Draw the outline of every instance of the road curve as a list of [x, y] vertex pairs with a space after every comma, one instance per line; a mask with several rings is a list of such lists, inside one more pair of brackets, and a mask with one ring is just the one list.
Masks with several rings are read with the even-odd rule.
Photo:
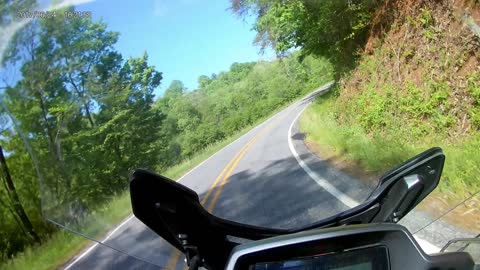
[[[302, 226], [348, 209], [355, 203], [364, 199], [372, 188], [350, 180], [345, 176], [339, 177], [338, 172], [332, 171], [324, 164], [308, 157], [312, 156], [303, 145], [303, 135], [297, 131], [295, 122], [299, 115], [315, 96], [325, 91], [328, 87], [323, 87], [276, 114], [212, 156], [181, 178], [179, 182], [194, 190], [199, 194], [200, 200], [206, 209], [219, 217], [253, 225], [281, 228], [291, 228]], [[101, 244], [97, 244], [75, 258], [63, 269], [160, 269], [158, 268], [184, 270], [183, 256], [134, 217], [131, 217], [114, 230]], [[323, 185], [309, 173], [308, 169], [314, 172], [320, 180], [324, 181], [328, 186]], [[352, 201], [342, 199], [339, 195], [344, 195]]]

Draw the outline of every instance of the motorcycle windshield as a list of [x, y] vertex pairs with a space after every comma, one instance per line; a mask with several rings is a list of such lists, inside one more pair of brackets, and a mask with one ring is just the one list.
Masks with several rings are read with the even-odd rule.
[[[307, 96], [313, 88], [325, 84], [331, 77], [313, 73], [320, 79], [305, 86], [309, 91], [291, 93], [281, 90], [272, 94], [272, 104], [285, 97], [284, 106], [295, 100], [288, 95], [296, 95], [298, 101], [273, 115], [271, 110], [262, 117], [272, 116], [263, 122], [232, 113], [222, 124], [230, 130], [219, 132], [199, 123], [214, 111], [217, 118], [209, 122], [223, 121], [225, 106], [236, 107], [237, 103], [250, 104], [256, 100], [239, 100], [241, 96], [232, 96], [222, 104], [202, 103], [206, 96], [217, 99], [237, 89], [250, 89], [248, 83], [236, 83], [237, 77], [252, 74], [251, 81], [274, 77], [275, 89], [304, 82], [302, 72], [321, 68], [314, 65], [302, 69], [300, 64], [267, 73], [259, 72], [279, 63], [269, 63], [275, 57], [246, 58], [241, 55], [242, 48], [232, 47], [232, 53], [240, 55], [229, 62], [260, 60], [257, 64], [248, 63], [231, 65], [236, 76], [223, 75], [222, 80], [213, 80], [222, 75], [200, 76], [198, 86], [234, 82], [234, 87], [211, 94], [206, 90], [189, 91], [176, 80], [166, 90], [161, 84], [164, 75], [153, 66], [152, 58], [160, 63], [169, 53], [162, 54], [149, 58], [138, 43], [143, 41], [132, 32], [123, 40], [122, 34], [111, 30], [105, 22], [119, 25], [119, 21], [136, 16], [134, 6], [102, 6], [89, 0], [69, 1], [21, 1], [2, 12], [10, 12], [2, 22], [2, 75], [6, 76], [1, 90], [0, 129], [2, 175], [16, 183], [21, 198], [31, 198], [30, 215], [35, 217], [34, 225], [43, 224], [37, 209], [41, 205], [41, 216], [54, 226], [42, 225], [46, 234], [55, 235], [59, 227], [82, 237], [66, 236], [72, 247], [58, 263], [66, 269], [185, 269], [184, 255], [133, 216], [129, 191], [129, 179], [134, 169], [144, 168], [157, 172], [179, 182], [197, 192], [201, 203], [207, 211], [219, 217], [245, 224], [280, 229], [295, 229], [338, 214], [363, 203], [375, 188], [378, 178], [358, 182], [354, 175], [330, 168], [327, 161], [313, 157], [303, 142], [304, 137], [295, 121], [314, 97], [328, 89], [330, 84]], [[470, 198], [450, 196], [446, 199], [435, 192], [400, 222], [415, 233], [427, 253], [436, 252], [452, 238], [477, 236], [480, 231], [479, 195]], [[159, 19], [157, 29], [164, 36], [165, 50], [174, 50], [175, 44], [195, 42], [200, 49], [222, 41], [220, 33], [215, 40], [201, 41], [202, 36], [191, 32], [176, 40], [176, 28], [196, 18], [190, 11], [200, 8], [201, 20], [208, 20], [212, 9], [224, 10], [231, 6], [227, 3], [206, 8], [195, 1], [181, 1], [172, 7], [161, 0], [141, 8]], [[206, 23], [205, 27], [236, 35], [237, 18], [227, 13], [226, 24], [217, 23], [218, 29]], [[175, 9], [187, 10], [178, 19], [168, 14]], [[250, 106], [254, 116], [268, 109]], [[198, 138], [212, 138], [218, 144], [208, 145]], [[10, 200], [16, 201], [12, 187], [8, 186]], [[189, 131], [188, 136], [174, 136], [181, 130]], [[173, 119], [166, 112], [174, 110], [179, 118]], [[134, 45], [142, 51], [131, 51], [129, 47]], [[178, 62], [184, 56], [177, 50]], [[255, 37], [246, 35], [248, 44]], [[243, 28], [251, 28], [248, 19]], [[234, 46], [234, 41], [221, 47]], [[188, 144], [188, 150], [179, 146]]]
[[[24, 209], [21, 224], [32, 231], [19, 231], [46, 245], [50, 244], [56, 250], [51, 265], [66, 269], [174, 269], [177, 265], [182, 268], [183, 258], [174, 248], [133, 217], [129, 193], [129, 178], [134, 169], [141, 167], [156, 170], [159, 152], [153, 151], [161, 133], [146, 127], [152, 123], [162, 120], [162, 116], [153, 109], [153, 89], [158, 86], [162, 74], [147, 65], [147, 56], [129, 59], [123, 58], [113, 46], [118, 39], [118, 33], [109, 30], [99, 17], [93, 18], [96, 11], [89, 8], [88, 1], [14, 1], [1, 7], [1, 31], [2, 81], [0, 106], [2, 178], [8, 179], [5, 187], [12, 202], [20, 201]], [[120, 74], [129, 80], [116, 80]], [[103, 14], [111, 14], [104, 10]]]

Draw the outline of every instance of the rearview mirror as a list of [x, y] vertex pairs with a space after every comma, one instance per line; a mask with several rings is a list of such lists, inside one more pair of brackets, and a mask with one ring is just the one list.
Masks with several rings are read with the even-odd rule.
[[366, 201], [357, 206], [339, 214], [316, 223], [306, 228], [330, 227], [338, 225], [361, 224], [380, 222], [385, 222], [396, 223], [417, 205], [429, 194], [436, 188], [439, 182], [444, 165], [445, 157], [441, 148], [436, 147], [428, 150], [408, 160], [396, 168], [388, 172], [381, 177], [378, 185], [369, 196]]
[[377, 220], [385, 222], [397, 222], [417, 205], [437, 187], [441, 176], [444, 164], [445, 158], [441, 148], [436, 147], [428, 150], [406, 161], [402, 164], [383, 175], [380, 179], [377, 187], [370, 196], [370, 198], [377, 196], [381, 194], [386, 194], [383, 199], [383, 210], [377, 216]]

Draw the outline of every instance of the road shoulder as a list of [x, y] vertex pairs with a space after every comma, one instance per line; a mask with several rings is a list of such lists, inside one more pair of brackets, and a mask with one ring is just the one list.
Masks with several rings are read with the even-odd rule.
[[[300, 162], [307, 164], [308, 168], [325, 179], [338, 190], [360, 203], [368, 197], [375, 187], [376, 182], [362, 180], [338, 168], [327, 159], [321, 157], [316, 151], [312, 151], [307, 145], [305, 141], [306, 135], [299, 130], [298, 117], [292, 124], [289, 134], [289, 140], [293, 148], [293, 152], [297, 152]], [[455, 227], [441, 219], [438, 220], [433, 216], [419, 210], [413, 210], [398, 223], [408, 228], [412, 233], [417, 232], [414, 236], [426, 253], [435, 253], [451, 239], [463, 237], [475, 237], [472, 233], [460, 228]], [[425, 227], [425, 224], [433, 223]]]

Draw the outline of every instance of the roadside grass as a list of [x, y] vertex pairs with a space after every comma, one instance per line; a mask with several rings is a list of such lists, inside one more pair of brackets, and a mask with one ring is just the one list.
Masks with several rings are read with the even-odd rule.
[[46, 241], [42, 245], [29, 247], [27, 248], [16, 256], [3, 264], [0, 268], [3, 269], [21, 270], [26, 269], [55, 269], [61, 265], [63, 261], [59, 259], [59, 256], [63, 256], [63, 258], [72, 257], [80, 250], [86, 247], [90, 243], [87, 239], [64, 230], [60, 230], [55, 233]]
[[[47, 240], [40, 245], [27, 248], [24, 252], [19, 253], [15, 257], [0, 265], [0, 269], [23, 270], [35, 269], [42, 270], [55, 269], [67, 263], [71, 258], [85, 249], [93, 242], [72, 232], [61, 229], [55, 233]], [[89, 215], [79, 228], [79, 232], [88, 236], [96, 236], [95, 239], [100, 240], [116, 225], [127, 218], [132, 212], [130, 202], [129, 192], [125, 191], [124, 193], [112, 198], [112, 200], [101, 207], [93, 214]], [[255, 123], [245, 127], [235, 134], [223, 140], [210, 145], [194, 156], [160, 173], [169, 178], [177, 180], [183, 175], [208, 158], [229, 144], [242, 136], [258, 125], [295, 102], [304, 97], [304, 94], [302, 96], [284, 105], [273, 111], [268, 115], [258, 119]], [[327, 79], [321, 85], [328, 82]]]
[[336, 97], [334, 91], [319, 98], [308, 107], [300, 119], [300, 128], [306, 135], [306, 140], [321, 146], [336, 155], [341, 156], [352, 166], [358, 166], [369, 174], [379, 175], [395, 167], [407, 159], [431, 147], [441, 146], [446, 156], [446, 161], [438, 191], [450, 199], [447, 200], [458, 202], [458, 198], [465, 197], [480, 189], [480, 142], [480, 134], [475, 134], [464, 140], [456, 143], [452, 143], [440, 137], [430, 136], [418, 137], [417, 141], [413, 143], [411, 139], [405, 139], [403, 132], [389, 132], [369, 135], [361, 125], [349, 122], [340, 124], [336, 116]]
[[343, 155], [346, 160], [360, 164], [367, 172], [374, 173], [385, 171], [401, 162], [416, 152], [410, 146], [389, 142], [387, 139], [379, 137], [370, 138], [365, 132], [362, 127], [355, 125], [339, 125], [335, 118], [335, 98], [333, 93], [329, 92], [312, 103], [300, 117], [300, 129], [306, 133], [306, 140], [311, 141], [328, 149], [336, 155]]
[[[62, 228], [56, 232], [47, 240], [40, 245], [29, 247], [24, 251], [2, 265], [0, 265], [2, 269], [22, 270], [27, 269], [55, 269], [61, 266], [78, 253], [89, 246], [93, 242], [83, 237]], [[110, 229], [127, 217], [131, 212], [130, 199], [128, 191], [112, 198], [112, 200], [96, 210], [94, 214], [90, 214], [81, 224], [72, 229], [79, 233], [101, 240]]]

